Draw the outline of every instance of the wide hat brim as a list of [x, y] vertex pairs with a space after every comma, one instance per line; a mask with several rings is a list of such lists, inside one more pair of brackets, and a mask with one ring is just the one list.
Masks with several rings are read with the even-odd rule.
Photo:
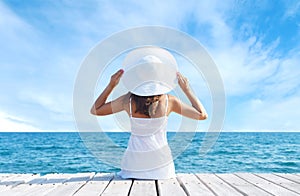
[[123, 62], [124, 73], [121, 80], [127, 90], [134, 94], [141, 96], [145, 96], [158, 95], [167, 93], [171, 91], [176, 87], [177, 83], [177, 79], [176, 75], [178, 68], [176, 60], [172, 54], [166, 50], [158, 47], [152, 46], [147, 46], [139, 48], [133, 50], [128, 53]]

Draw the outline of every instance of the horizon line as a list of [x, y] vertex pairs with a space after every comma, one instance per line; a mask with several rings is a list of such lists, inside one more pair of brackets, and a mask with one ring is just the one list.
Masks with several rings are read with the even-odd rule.
[[[95, 130], [97, 131], [90, 130], [92, 131], [87, 131], [69, 130], [36, 130], [18, 131], [1, 131], [0, 129], [0, 133], [66, 133], [68, 132], [73, 133], [77, 132], [78, 133], [95, 133], [99, 132], [108, 133], [130, 133], [130, 131], [115, 130], [103, 131]], [[279, 132], [283, 133], [290, 132], [300, 132], [300, 130], [244, 130], [240, 129], [242, 130], [230, 130], [212, 131], [205, 131], [201, 130], [191, 131], [183, 131], [167, 130], [167, 132], [175, 133], [179, 132], [186, 133], [191, 133], [195, 132], [204, 133], [212, 133], [231, 132]]]

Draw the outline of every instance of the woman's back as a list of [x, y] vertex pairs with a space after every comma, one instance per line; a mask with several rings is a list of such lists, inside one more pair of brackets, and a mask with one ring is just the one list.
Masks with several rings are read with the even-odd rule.
[[[163, 179], [173, 177], [175, 176], [175, 170], [170, 149], [167, 142], [167, 136], [166, 131], [168, 116], [167, 118], [168, 102], [168, 96], [164, 94], [164, 98], [160, 99], [165, 101], [162, 107], [162, 103], [159, 103], [157, 110], [160, 110], [160, 108], [164, 108], [164, 115], [159, 117], [149, 118], [140, 118], [132, 116], [132, 105], [131, 98], [129, 104], [131, 128], [131, 135], [128, 142], [128, 146], [124, 155], [121, 165], [122, 171], [118, 174], [124, 178]], [[157, 114], [161, 112], [158, 111]]]

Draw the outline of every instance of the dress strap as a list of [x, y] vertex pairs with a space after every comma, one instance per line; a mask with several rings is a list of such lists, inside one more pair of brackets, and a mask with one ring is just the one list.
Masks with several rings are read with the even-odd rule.
[[168, 107], [168, 94], [166, 94], [166, 106], [165, 115], [167, 115]]
[[130, 96], [129, 105], [130, 117], [132, 117], [132, 111], [131, 100], [132, 98]]

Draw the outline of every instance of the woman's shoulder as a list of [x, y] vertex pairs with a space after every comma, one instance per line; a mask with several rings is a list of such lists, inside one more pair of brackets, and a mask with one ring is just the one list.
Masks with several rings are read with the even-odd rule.
[[166, 98], [167, 97], [169, 101], [176, 101], [179, 99], [175, 96], [170, 94], [166, 94]]
[[130, 95], [131, 95], [130, 92], [125, 94], [124, 94], [115, 99], [114, 98], [114, 102], [113, 100], [114, 104], [118, 104], [125, 105], [129, 103]]
[[168, 104], [171, 112], [172, 110], [173, 112], [174, 107], [179, 107], [181, 104], [181, 100], [177, 97], [173, 95], [169, 94], [167, 94], [168, 98]]
[[124, 94], [121, 96], [120, 97], [122, 101], [124, 104], [129, 103], [130, 97], [131, 97], [131, 93], [129, 92], [125, 94]]

